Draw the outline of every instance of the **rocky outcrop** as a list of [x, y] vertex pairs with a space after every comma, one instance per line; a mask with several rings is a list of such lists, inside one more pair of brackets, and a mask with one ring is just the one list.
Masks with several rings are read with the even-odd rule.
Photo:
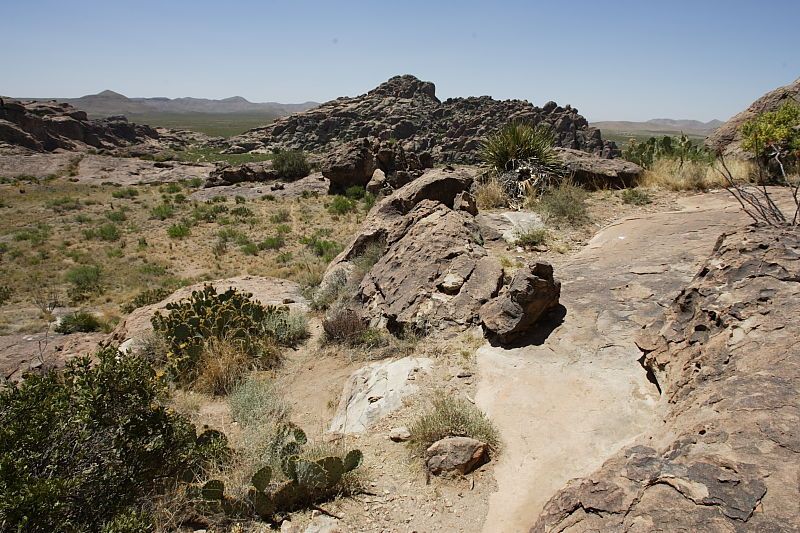
[[353, 374], [346, 384], [329, 431], [342, 434], [361, 433], [385, 416], [403, 406], [403, 399], [417, 391], [415, 381], [418, 373], [430, 371], [434, 362], [427, 358], [418, 358], [406, 357], [399, 360], [373, 363], [360, 369]]
[[271, 162], [265, 162], [261, 163], [247, 163], [239, 165], [229, 165], [225, 164], [217, 166], [210, 174], [204, 185], [206, 188], [232, 185], [245, 182], [250, 183], [265, 182], [275, 180], [279, 178], [278, 173], [272, 169]]
[[17, 146], [22, 146], [31, 150], [42, 152], [58, 149], [74, 150], [87, 146], [98, 148], [114, 148], [142, 142], [148, 139], [158, 139], [158, 133], [153, 128], [128, 122], [124, 116], [115, 116], [102, 119], [90, 120], [85, 112], [76, 109], [68, 104], [49, 102], [23, 102], [0, 97], [0, 141]]
[[787, 101], [792, 100], [800, 103], [800, 77], [792, 83], [769, 92], [754, 102], [745, 110], [734, 116], [714, 131], [705, 141], [706, 146], [714, 152], [727, 156], [742, 158], [752, 158], [753, 154], [745, 153], [741, 146], [742, 139], [740, 128], [746, 122], [763, 113], [776, 110]]
[[664, 413], [648, 432], [613, 457], [591, 476], [570, 481], [545, 507], [532, 531], [795, 531], [800, 521], [797, 480], [800, 473], [800, 391], [800, 360], [795, 342], [800, 336], [800, 237], [795, 230], [750, 228], [721, 238], [710, 260], [685, 290], [678, 296], [662, 320], [648, 327], [638, 343], [644, 354], [641, 362], [661, 391]]
[[585, 151], [604, 157], [618, 156], [619, 152], [613, 142], [603, 141], [599, 130], [589, 126], [585, 118], [569, 105], [562, 107], [551, 101], [540, 108], [522, 100], [497, 101], [487, 96], [449, 99], [443, 102], [436, 97], [434, 83], [422, 81], [410, 75], [394, 77], [364, 95], [333, 100], [308, 111], [284, 117], [265, 127], [255, 129], [230, 139], [229, 145], [249, 150], [260, 148], [298, 149], [327, 153], [332, 151], [340, 144], [367, 138], [384, 143], [391, 143], [408, 154], [417, 154], [438, 163], [476, 163], [481, 139], [512, 121], [549, 124], [555, 132], [557, 145]]
[[637, 180], [644, 171], [642, 167], [622, 159], [612, 159], [604, 158], [578, 150], [556, 147], [556, 152], [561, 159], [569, 174], [574, 181], [589, 188], [626, 187], [634, 186]]
[[516, 271], [508, 285], [495, 297], [482, 306], [480, 313], [480, 320], [489, 336], [503, 343], [511, 342], [529, 331], [531, 327], [543, 314], [559, 305], [561, 284], [553, 278], [553, 267], [547, 263], [533, 263]]
[[[360, 313], [376, 327], [383, 327], [394, 333], [409, 330], [426, 332], [432, 329], [463, 328], [479, 324], [482, 307], [497, 295], [503, 285], [503, 269], [498, 259], [489, 255], [483, 244], [484, 238], [476, 218], [477, 210], [469, 191], [477, 170], [463, 167], [431, 170], [383, 199], [373, 208], [364, 223], [362, 231], [328, 267], [321, 286], [323, 291], [344, 283], [353, 287], [352, 300], [347, 306], [356, 305]], [[521, 281], [509, 289], [522, 304], [517, 315], [517, 327], [508, 329], [515, 334], [528, 328], [541, 314], [530, 315], [538, 296], [522, 295], [523, 289]], [[379, 259], [365, 273], [354, 266], [368, 249], [377, 246]], [[528, 289], [539, 290], [538, 284], [531, 283]]]

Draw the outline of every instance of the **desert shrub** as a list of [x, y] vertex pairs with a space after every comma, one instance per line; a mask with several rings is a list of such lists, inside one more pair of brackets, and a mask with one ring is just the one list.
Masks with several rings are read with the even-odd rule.
[[331, 214], [338, 215], [343, 215], [355, 210], [356, 208], [356, 203], [352, 200], [344, 196], [336, 195], [332, 199], [327, 209]]
[[291, 221], [291, 215], [289, 209], [279, 209], [276, 213], [270, 216], [270, 221], [275, 224], [284, 223]]
[[212, 202], [195, 206], [191, 214], [192, 218], [197, 221], [212, 222], [216, 221], [219, 216], [223, 213], [228, 213], [228, 208], [223, 204]]
[[78, 265], [68, 270], [65, 275], [66, 281], [71, 285], [69, 291], [70, 297], [76, 300], [82, 299], [93, 293], [101, 292], [101, 270], [99, 266], [93, 265]]
[[232, 417], [244, 427], [252, 427], [269, 423], [288, 421], [290, 406], [276, 391], [273, 385], [264, 379], [251, 375], [232, 390], [228, 397]]
[[11, 287], [7, 285], [0, 285], [0, 306], [1, 306], [8, 302], [13, 294], [13, 291]]
[[[192, 384], [195, 390], [215, 395], [226, 395], [245, 378], [252, 370], [260, 368], [261, 359], [266, 359], [268, 351], [276, 352], [278, 348], [262, 343], [261, 348], [261, 358], [254, 358], [249, 355], [242, 342], [223, 338], [212, 337], [205, 342], [198, 362], [196, 376]], [[273, 353], [268, 356], [277, 358], [279, 354]]]
[[[704, 162], [686, 161], [682, 163], [678, 159], [662, 158], [655, 161], [650, 169], [645, 172], [644, 176], [640, 179], [639, 184], [646, 187], [657, 187], [677, 191], [701, 191], [725, 186], [724, 178], [715, 169]], [[737, 176], [746, 182], [751, 182], [756, 175], [752, 164], [742, 161], [729, 165]]]
[[238, 206], [230, 210], [230, 214], [238, 218], [250, 218], [255, 216], [252, 210], [246, 207], [242, 206]]
[[364, 203], [364, 208], [366, 212], [369, 212], [375, 204], [377, 200], [377, 196], [369, 192], [366, 192], [363, 199]]
[[167, 194], [173, 194], [181, 192], [182, 189], [178, 183], [170, 182], [160, 187], [161, 191]]
[[741, 127], [742, 137], [742, 148], [752, 153], [765, 162], [771, 162], [784, 168], [773, 169], [778, 177], [783, 179], [787, 173], [795, 169], [800, 158], [800, 104], [790, 100], [774, 111], [766, 112], [744, 123]]
[[156, 288], [142, 291], [129, 302], [123, 305], [120, 309], [125, 313], [130, 313], [141, 307], [157, 303], [161, 301], [170, 295], [172, 291], [166, 288]]
[[490, 177], [476, 184], [475, 195], [477, 206], [481, 209], [486, 209], [499, 208], [507, 206], [509, 202], [509, 198], [507, 193], [502, 185], [496, 177]]
[[274, 154], [272, 160], [272, 167], [282, 178], [301, 178], [306, 176], [311, 172], [311, 167], [307, 160], [306, 154], [302, 151], [279, 151]]
[[272, 313], [267, 315], [263, 323], [263, 331], [267, 336], [283, 346], [295, 346], [301, 341], [308, 337], [308, 325], [306, 315], [300, 312], [290, 311], [286, 313]]
[[182, 239], [189, 236], [191, 232], [190, 227], [186, 223], [180, 222], [182, 223], [171, 224], [167, 229], [167, 233], [170, 238], [177, 239]]
[[80, 200], [68, 196], [64, 196], [47, 201], [45, 206], [52, 208], [55, 212], [60, 213], [68, 211], [79, 210], [81, 206]]
[[385, 254], [387, 246], [385, 239], [379, 239], [366, 245], [362, 251], [351, 260], [355, 268], [353, 276], [360, 282], [366, 274], [380, 259]]
[[213, 447], [202, 443], [189, 422], [166, 408], [162, 401], [166, 391], [148, 362], [136, 356], [120, 357], [115, 346], [99, 351], [94, 364], [87, 357], [71, 361], [63, 372], [51, 371], [42, 375], [30, 375], [19, 384], [0, 390], [0, 495], [0, 522], [4, 530], [40, 532], [59, 531], [99, 531], [133, 508], [141, 507], [148, 498], [162, 489], [162, 480], [175, 479], [183, 473], [195, 471]]
[[586, 200], [587, 194], [583, 189], [567, 181], [563, 181], [562, 183], [544, 193], [535, 208], [549, 219], [574, 225], [585, 223], [588, 219]]
[[292, 227], [287, 224], [278, 224], [275, 228], [275, 230], [278, 234], [283, 235], [291, 233], [292, 229], [290, 228]]
[[546, 244], [549, 238], [549, 233], [547, 229], [543, 227], [535, 227], [517, 232], [514, 243], [523, 247], [534, 247]]
[[173, 378], [182, 383], [192, 383], [198, 376], [198, 368], [205, 348], [212, 339], [223, 341], [239, 349], [249, 357], [248, 366], [263, 368], [276, 364], [280, 354], [274, 349], [274, 345], [287, 339], [273, 337], [274, 329], [269, 329], [280, 318], [272, 315], [289, 315], [289, 310], [284, 307], [264, 306], [251, 299], [251, 294], [237, 291], [231, 288], [219, 294], [212, 285], [207, 285], [200, 291], [194, 291], [188, 299], [166, 305], [166, 315], [157, 312], [152, 319], [154, 330], [165, 337], [169, 347], [167, 355], [168, 371]]
[[97, 237], [104, 241], [110, 242], [114, 242], [120, 239], [121, 233], [117, 225], [113, 223], [107, 223], [102, 225], [97, 228]]
[[256, 256], [258, 255], [259, 247], [256, 243], [249, 242], [240, 246], [240, 249], [245, 255]]
[[652, 203], [652, 198], [646, 191], [639, 188], [635, 188], [631, 189], [626, 189], [622, 191], [621, 196], [622, 199], [625, 204], [638, 205], [644, 205]]
[[681, 163], [692, 162], [708, 165], [713, 161], [713, 155], [701, 145], [694, 143], [685, 135], [676, 136], [651, 137], [644, 142], [631, 139], [622, 154], [624, 158], [649, 170], [661, 159], [676, 160]]
[[40, 245], [47, 241], [52, 231], [52, 227], [45, 223], [37, 223], [35, 226], [22, 229], [13, 235], [13, 239], [16, 241], [28, 241], [33, 245]]
[[174, 216], [175, 209], [173, 205], [169, 203], [162, 203], [152, 208], [150, 214], [151, 218], [159, 220], [165, 220]]
[[500, 173], [526, 166], [534, 167], [543, 171], [553, 170], [558, 171], [563, 164], [553, 148], [555, 141], [555, 137], [551, 129], [546, 125], [542, 124], [534, 126], [515, 122], [507, 125], [498, 132], [487, 137], [481, 148], [480, 156], [483, 162], [496, 172]]
[[357, 311], [346, 308], [342, 308], [329, 311], [324, 318], [322, 323], [326, 341], [331, 342], [350, 345], [359, 345], [362, 337], [368, 329], [368, 324], [364, 319]]
[[285, 240], [282, 235], [278, 235], [265, 238], [257, 247], [261, 250], [276, 250], [282, 248], [285, 244]]
[[113, 222], [122, 222], [128, 220], [124, 210], [110, 210], [105, 213], [105, 217], [109, 220]]
[[366, 193], [365, 187], [357, 185], [352, 185], [354, 186], [348, 187], [345, 191], [345, 196], [352, 200], [360, 200], [364, 198]]
[[129, 199], [137, 197], [139, 195], [139, 191], [132, 187], [124, 187], [112, 191], [112, 197], [118, 199]]
[[246, 199], [245, 197], [240, 195], [236, 195], [234, 198], [235, 204], [244, 204], [246, 203]]
[[76, 312], [68, 314], [63, 317], [55, 328], [55, 332], [64, 334], [81, 333], [94, 332], [101, 329], [101, 323], [93, 314], [83, 311], [76, 311]]
[[291, 263], [293, 259], [293, 254], [289, 251], [285, 251], [287, 252], [282, 252], [277, 255], [275, 259], [277, 263], [283, 265]]
[[337, 242], [324, 239], [319, 234], [315, 234], [310, 237], [304, 237], [300, 239], [301, 243], [305, 244], [308, 248], [312, 250], [315, 255], [322, 257], [325, 262], [330, 262], [342, 249], [341, 245]]
[[469, 437], [484, 442], [493, 448], [498, 448], [500, 443], [499, 433], [492, 423], [480, 409], [467, 400], [443, 394], [439, 394], [434, 397], [431, 405], [426, 411], [416, 418], [410, 429], [412, 446], [421, 453], [434, 443], [443, 438], [457, 436]]

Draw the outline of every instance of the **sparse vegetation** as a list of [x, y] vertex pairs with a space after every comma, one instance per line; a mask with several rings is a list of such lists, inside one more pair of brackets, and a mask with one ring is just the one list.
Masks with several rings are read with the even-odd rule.
[[646, 191], [640, 188], [624, 189], [621, 194], [621, 197], [624, 203], [638, 206], [645, 205], [652, 203], [652, 198]]
[[572, 225], [579, 225], [585, 223], [588, 219], [586, 200], [587, 196], [586, 191], [568, 181], [564, 181], [560, 184], [542, 195], [535, 207], [548, 221], [552, 220], [557, 223], [564, 223]]
[[526, 230], [518, 232], [515, 237], [515, 243], [520, 246], [527, 248], [537, 247], [546, 244], [550, 236], [548, 230], [543, 227], [534, 227]]
[[531, 166], [541, 171], [558, 171], [562, 163], [553, 149], [555, 138], [553, 132], [545, 125], [532, 126], [527, 124], [515, 122], [507, 125], [498, 132], [488, 137], [484, 142], [481, 152], [481, 158], [486, 165], [496, 172], [500, 173], [511, 170], [515, 170], [523, 166]]
[[185, 238], [189, 236], [191, 232], [190, 227], [186, 223], [180, 222], [182, 223], [171, 224], [167, 229], [167, 233], [170, 238], [175, 239], [181, 239]]
[[470, 402], [464, 399], [440, 393], [433, 400], [431, 406], [415, 420], [410, 429], [412, 437], [411, 443], [414, 449], [421, 453], [435, 442], [444, 438], [454, 436], [461, 436], [470, 437], [483, 442], [495, 449], [499, 448], [500, 442], [500, 437], [496, 428], [483, 412]]
[[345, 196], [338, 195], [333, 197], [328, 208], [331, 213], [337, 215], [344, 215], [356, 209], [357, 204], [352, 200]]
[[84, 299], [90, 295], [101, 291], [101, 268], [95, 265], [80, 265], [70, 269], [66, 272], [65, 279], [71, 286], [69, 290], [70, 297], [75, 300], [80, 300]]
[[112, 192], [112, 197], [118, 199], [131, 199], [139, 196], [139, 192], [136, 188], [132, 187], [122, 187]]

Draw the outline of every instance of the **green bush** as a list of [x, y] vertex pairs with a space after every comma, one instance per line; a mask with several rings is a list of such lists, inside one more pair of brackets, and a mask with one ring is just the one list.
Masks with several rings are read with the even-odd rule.
[[498, 132], [488, 137], [484, 142], [481, 148], [480, 157], [490, 168], [499, 173], [516, 169], [522, 166], [535, 166], [537, 169], [559, 171], [562, 166], [561, 160], [553, 149], [555, 138], [553, 132], [547, 125], [541, 124], [534, 127], [527, 124], [514, 122], [507, 125]]
[[130, 199], [139, 196], [139, 191], [132, 187], [125, 187], [112, 191], [112, 197], [118, 199]]
[[768, 162], [779, 159], [785, 168], [783, 172], [788, 173], [795, 167], [800, 159], [800, 104], [793, 101], [787, 101], [781, 107], [774, 111], [763, 113], [755, 118], [744, 123], [741, 128], [743, 137], [742, 148], [754, 154], [763, 161]]
[[113, 222], [122, 222], [127, 220], [127, 216], [123, 210], [111, 210], [104, 213], [107, 219]]
[[101, 240], [110, 242], [114, 242], [120, 239], [121, 233], [118, 227], [113, 223], [107, 223], [102, 225], [97, 228], [97, 235]]
[[549, 238], [549, 233], [547, 229], [543, 227], [536, 227], [527, 230], [518, 232], [515, 237], [515, 244], [527, 248], [540, 246], [546, 244]]
[[356, 203], [352, 200], [344, 196], [337, 195], [332, 198], [331, 202], [328, 207], [328, 211], [332, 214], [337, 215], [343, 215], [356, 209]]
[[272, 168], [277, 172], [280, 177], [287, 178], [301, 178], [306, 176], [310, 173], [311, 169], [310, 165], [307, 160], [305, 153], [301, 151], [277, 151], [272, 158]]
[[79, 210], [81, 206], [80, 200], [68, 196], [64, 196], [47, 201], [46, 205], [58, 213], [62, 213], [68, 211]]
[[360, 200], [365, 197], [366, 191], [364, 187], [356, 185], [347, 188], [345, 192], [345, 196], [352, 200]]
[[265, 238], [257, 247], [261, 250], [276, 250], [282, 248], [285, 244], [285, 240], [282, 235], [278, 235]]
[[194, 291], [188, 299], [166, 305], [166, 316], [158, 311], [152, 319], [153, 329], [166, 339], [169, 349], [167, 355], [171, 376], [179, 382], [190, 383], [197, 378], [199, 365], [205, 344], [211, 339], [222, 340], [238, 348], [249, 357], [255, 360], [252, 365], [262, 367], [274, 365], [278, 357], [271, 345], [283, 340], [276, 337], [268, 325], [281, 319], [278, 315], [289, 315], [289, 309], [284, 307], [264, 306], [251, 299], [252, 294], [239, 292], [231, 288], [219, 294], [212, 285], [206, 285], [202, 291]]
[[310, 237], [304, 237], [299, 240], [309, 248], [318, 256], [323, 258], [326, 262], [330, 262], [342, 249], [341, 245], [334, 241], [327, 240], [322, 238], [317, 234]]
[[34, 245], [40, 245], [47, 241], [52, 231], [51, 226], [45, 223], [38, 223], [33, 227], [26, 228], [17, 232], [13, 236], [14, 241], [28, 241]]
[[130, 313], [141, 307], [157, 303], [163, 300], [173, 292], [166, 288], [156, 288], [142, 291], [129, 302], [123, 305], [121, 309], [125, 313]]
[[174, 216], [175, 209], [173, 205], [168, 203], [163, 203], [158, 205], [151, 209], [151, 218], [159, 220], [165, 220]]
[[586, 191], [570, 182], [564, 181], [558, 186], [547, 191], [541, 198], [536, 208], [548, 218], [560, 222], [565, 222], [572, 225], [577, 225], [585, 223], [588, 219], [588, 215], [586, 201]]
[[492, 423], [480, 409], [465, 399], [440, 394], [435, 396], [429, 409], [417, 418], [410, 428], [412, 445], [420, 454], [434, 443], [444, 438], [456, 436], [469, 437], [484, 442], [494, 448], [498, 448], [500, 443], [499, 433]]
[[79, 300], [84, 298], [91, 294], [100, 292], [101, 288], [101, 270], [99, 266], [93, 265], [80, 265], [72, 268], [66, 272], [65, 277], [66, 281], [71, 285], [69, 292], [70, 296], [75, 300]]
[[240, 246], [241, 251], [246, 255], [257, 256], [259, 250], [259, 246], [254, 243], [250, 242]]
[[664, 136], [659, 138], [651, 137], [643, 142], [631, 139], [622, 154], [625, 159], [648, 169], [652, 169], [654, 164], [660, 159], [674, 159], [682, 162], [687, 161], [701, 162], [710, 164], [714, 156], [701, 145], [693, 143], [684, 133], [679, 136]]
[[238, 206], [230, 210], [230, 214], [236, 217], [241, 218], [250, 218], [255, 216], [252, 210], [246, 207], [242, 206]]
[[178, 183], [171, 182], [164, 185], [159, 189], [166, 194], [173, 194], [181, 192], [182, 189]]
[[101, 323], [93, 314], [82, 311], [78, 311], [64, 316], [55, 328], [55, 332], [64, 334], [81, 333], [94, 332], [101, 329]]
[[640, 206], [652, 203], [652, 199], [646, 191], [636, 188], [631, 189], [626, 189], [622, 191], [621, 196], [623, 203]]
[[187, 224], [183, 223], [178, 223], [170, 225], [167, 229], [167, 233], [170, 238], [177, 239], [182, 239], [190, 235], [191, 229]]
[[95, 364], [86, 358], [70, 361], [63, 372], [51, 371], [43, 375], [29, 375], [20, 384], [0, 389], [0, 522], [4, 531], [101, 531], [123, 519], [164, 487], [162, 482], [195, 471], [219, 444], [219, 439], [197, 438], [190, 422], [168, 410], [162, 401], [166, 392], [150, 363], [136, 356], [120, 357], [115, 346], [99, 351]]
[[275, 224], [284, 223], [291, 221], [291, 212], [287, 209], [279, 209], [276, 213], [270, 216], [270, 221]]

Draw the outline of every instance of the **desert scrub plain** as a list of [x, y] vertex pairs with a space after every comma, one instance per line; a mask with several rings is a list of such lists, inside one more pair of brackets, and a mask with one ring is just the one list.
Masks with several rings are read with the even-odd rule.
[[[414, 109], [436, 108], [417, 122], [473, 120], [469, 106], [432, 99], [433, 85], [404, 75], [359, 98], [340, 100], [223, 142], [127, 125], [143, 138], [132, 146], [75, 156], [81, 146], [38, 151], [4, 146], [18, 166], [58, 158], [60, 171], [3, 174], [0, 237], [0, 354], [16, 363], [0, 393], [0, 523], [4, 529], [35, 531], [325, 531], [518, 531], [565, 518], [549, 502], [572, 478], [585, 477], [636, 439], [655, 447], [648, 437], [670, 408], [660, 387], [672, 386], [660, 366], [648, 367], [633, 335], [662, 319], [672, 300], [700, 270], [721, 233], [742, 225], [746, 219], [720, 186], [725, 182], [709, 153], [683, 137], [632, 142], [621, 156], [584, 124], [573, 137], [507, 119], [482, 138], [474, 154], [470, 137], [445, 138], [446, 127], [421, 128], [420, 135], [453, 149], [422, 155], [387, 130], [374, 143], [360, 137], [330, 146], [308, 124], [344, 112], [343, 136], [369, 128], [415, 99]], [[523, 105], [555, 123], [581, 124], [573, 108], [485, 101], [508, 113]], [[715, 446], [714, 419], [675, 430]], [[760, 176], [754, 164], [729, 164], [742, 187]], [[756, 132], [797, 119], [791, 109], [767, 116]], [[686, 477], [686, 483], [717, 483], [708, 479], [665, 463], [665, 472]], [[759, 485], [771, 472], [765, 467], [736, 487]], [[298, 135], [309, 137], [309, 154], [293, 146]], [[770, 186], [783, 206], [789, 188]], [[117, 173], [95, 172], [98, 158]], [[265, 142], [293, 148], [270, 151]], [[484, 111], [486, 123], [500, 115]]]

